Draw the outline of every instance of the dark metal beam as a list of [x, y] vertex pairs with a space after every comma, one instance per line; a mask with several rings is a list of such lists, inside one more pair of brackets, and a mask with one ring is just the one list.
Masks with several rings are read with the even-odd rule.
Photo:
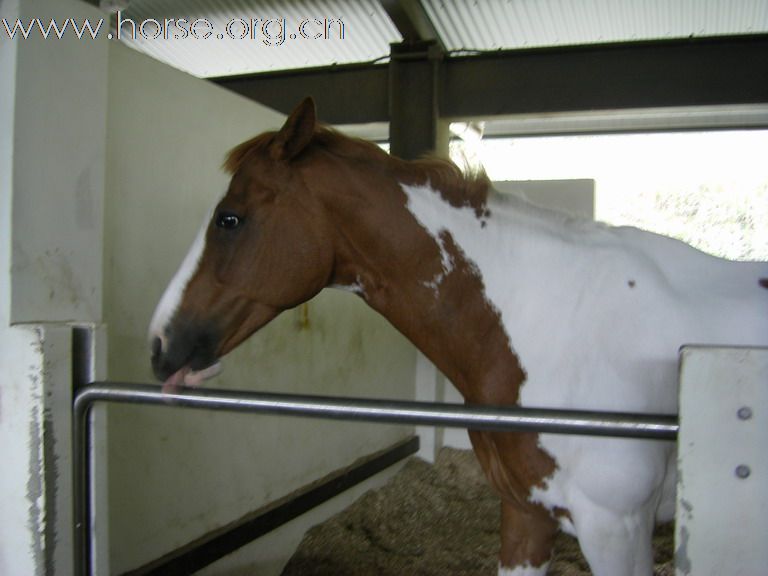
[[440, 102], [441, 114], [447, 117], [490, 116], [506, 114], [539, 113], [587, 110], [737, 104], [768, 102], [768, 36], [653, 43], [643, 43], [517, 51], [449, 59], [444, 68], [444, 87]]
[[311, 96], [315, 99], [320, 120], [330, 124], [347, 124], [389, 121], [388, 100], [388, 84], [389, 72], [387, 64], [347, 65], [230, 77], [214, 78], [213, 82], [288, 115], [305, 96]]
[[[494, 52], [470, 56], [448, 56], [442, 61], [439, 82], [438, 107], [441, 118], [454, 118], [571, 111], [687, 106], [768, 103], [768, 35], [718, 38]], [[217, 79], [217, 83], [286, 113], [307, 94], [316, 96], [321, 118], [327, 122], [343, 124], [387, 121], [389, 117], [388, 65], [358, 65]]]

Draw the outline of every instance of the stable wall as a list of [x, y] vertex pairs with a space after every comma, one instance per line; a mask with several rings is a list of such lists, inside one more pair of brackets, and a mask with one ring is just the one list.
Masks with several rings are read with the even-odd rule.
[[[113, 42], [109, 48], [107, 179], [105, 206], [104, 312], [109, 338], [108, 375], [111, 380], [152, 381], [146, 335], [153, 308], [187, 250], [209, 208], [227, 186], [228, 178], [219, 168], [227, 149], [260, 132], [281, 126], [284, 116], [204, 81], [187, 75]], [[399, 441], [414, 431], [408, 428], [299, 419], [185, 411], [169, 408], [110, 406], [108, 413], [110, 574], [136, 568], [364, 456]], [[224, 360], [224, 374], [207, 384], [214, 387], [318, 394], [413, 398], [416, 349], [354, 295], [327, 289], [304, 309], [288, 311]]]
[[[3, 40], [16, 43], [18, 50], [16, 73], [17, 95], [15, 110], [16, 135], [13, 144], [13, 211], [11, 300], [11, 320], [14, 324], [37, 322], [99, 322], [101, 317], [102, 227], [105, 150], [107, 41], [105, 37], [79, 40], [74, 34], [46, 39], [32, 33], [28, 39]], [[94, 8], [72, 0], [57, 2], [38, 0], [20, 3], [22, 23], [38, 17], [43, 21], [90, 18], [95, 23], [105, 15]]]
[[[106, 121], [106, 39], [85, 41], [72, 36], [48, 41], [33, 33], [28, 39], [12, 38], [0, 33], [0, 368], [0, 528], [0, 572], [3, 576], [72, 575], [70, 438], [69, 433], [72, 388], [71, 323], [98, 324], [101, 314], [101, 251], [103, 180]], [[92, 6], [75, 0], [1, 0], [0, 17], [7, 21], [55, 18], [99, 18], [102, 14]]]
[[675, 548], [676, 573], [680, 576], [749, 576], [765, 573], [768, 559], [765, 537], [768, 532], [768, 484], [764, 481], [768, 470], [768, 423], [764, 408], [768, 403], [768, 348], [685, 346], [680, 351], [680, 397]]

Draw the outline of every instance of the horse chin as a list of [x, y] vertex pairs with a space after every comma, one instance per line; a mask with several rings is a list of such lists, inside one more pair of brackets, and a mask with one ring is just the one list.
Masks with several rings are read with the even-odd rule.
[[213, 364], [200, 370], [193, 370], [188, 366], [183, 367], [169, 377], [163, 384], [162, 389], [163, 393], [177, 393], [182, 387], [197, 387], [204, 381], [212, 378], [218, 375], [221, 371], [221, 363], [217, 361]]

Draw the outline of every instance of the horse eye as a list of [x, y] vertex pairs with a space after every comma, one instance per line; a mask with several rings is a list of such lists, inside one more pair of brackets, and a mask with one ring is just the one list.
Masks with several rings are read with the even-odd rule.
[[229, 230], [237, 228], [241, 223], [240, 217], [235, 214], [228, 212], [222, 212], [217, 215], [216, 224], [217, 227]]

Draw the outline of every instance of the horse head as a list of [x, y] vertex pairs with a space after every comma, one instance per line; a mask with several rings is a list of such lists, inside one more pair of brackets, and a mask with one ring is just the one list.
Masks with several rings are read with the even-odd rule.
[[306, 152], [315, 132], [316, 124], [314, 102], [308, 98], [297, 107], [279, 131], [265, 133], [232, 149], [224, 165], [232, 175], [227, 191], [213, 210], [157, 306], [150, 327], [153, 371], [170, 388], [183, 384], [194, 385], [218, 372], [218, 360], [281, 312], [311, 298], [328, 284], [333, 265], [333, 254], [328, 227], [319, 210], [318, 202], [307, 189], [304, 165], [311, 161]]

